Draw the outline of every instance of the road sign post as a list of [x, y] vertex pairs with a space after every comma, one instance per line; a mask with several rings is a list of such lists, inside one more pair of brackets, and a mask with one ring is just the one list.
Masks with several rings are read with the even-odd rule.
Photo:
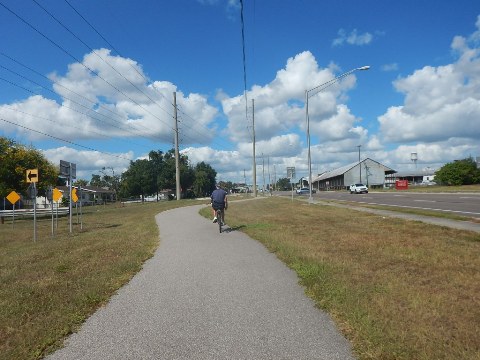
[[15, 203], [20, 200], [20, 196], [14, 191], [13, 191], [7, 196], [7, 200], [13, 205], [12, 220], [12, 228], [14, 228], [15, 212]]
[[36, 242], [36, 200], [37, 194], [36, 183], [38, 180], [38, 176], [36, 176], [37, 181], [31, 181], [31, 182], [27, 190], [28, 195], [31, 200], [33, 200], [34, 220], [34, 242]]
[[63, 176], [67, 177], [69, 181], [69, 193], [70, 197], [69, 202], [69, 223], [70, 233], [72, 233], [72, 182], [73, 178], [76, 178], [76, 164], [72, 163], [62, 160], [60, 160], [60, 175]]
[[58, 213], [59, 201], [62, 197], [62, 193], [56, 188], [54, 188], [52, 192], [52, 197], [53, 199], [56, 203], [56, 213], [55, 228], [58, 229]]
[[287, 178], [291, 179], [290, 180], [291, 186], [291, 199], [293, 202], [293, 181], [295, 177], [295, 167], [287, 167]]
[[46, 193], [46, 197], [49, 202], [50, 202], [51, 208], [51, 228], [52, 238], [54, 235], [54, 219], [53, 200], [53, 187], [51, 186], [50, 185], [47, 189]]

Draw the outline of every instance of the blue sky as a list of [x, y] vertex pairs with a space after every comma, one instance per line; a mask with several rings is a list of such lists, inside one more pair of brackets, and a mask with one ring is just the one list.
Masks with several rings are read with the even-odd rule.
[[56, 165], [61, 159], [76, 163], [78, 178], [89, 179], [104, 167], [112, 167], [117, 175], [127, 168], [130, 160], [146, 157], [150, 150], [168, 151], [174, 144], [173, 91], [177, 96], [180, 148], [194, 164], [203, 160], [216, 168], [218, 180], [252, 183], [252, 98], [254, 102], [257, 167], [257, 183], [261, 183], [263, 165], [273, 178], [286, 177], [286, 167], [295, 166], [297, 178], [308, 174], [304, 92], [360, 66], [370, 65], [369, 71], [356, 71], [309, 99], [312, 169], [315, 174], [357, 161], [359, 144], [362, 158], [369, 157], [399, 171], [414, 170], [410, 154], [418, 153], [417, 169], [437, 168], [456, 159], [480, 155], [480, 2], [471, 0], [333, 1], [303, 0], [243, 0], [246, 83], [247, 92], [245, 96], [241, 9], [239, 0], [116, 1], [94, 0], [0, 0], [0, 135], [39, 149]]

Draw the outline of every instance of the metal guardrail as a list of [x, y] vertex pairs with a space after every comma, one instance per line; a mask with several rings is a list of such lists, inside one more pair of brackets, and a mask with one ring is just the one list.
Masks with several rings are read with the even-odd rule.
[[[26, 217], [34, 217], [34, 209], [19, 209], [14, 211], [12, 210], [0, 210], [0, 218], [11, 218], [15, 215], [15, 218]], [[52, 208], [44, 208], [40, 209], [36, 209], [36, 216], [38, 217], [47, 216], [51, 216], [52, 212]], [[66, 215], [70, 212], [68, 207], [59, 207], [58, 209], [54, 207], [53, 211], [54, 215], [58, 214], [59, 215]]]

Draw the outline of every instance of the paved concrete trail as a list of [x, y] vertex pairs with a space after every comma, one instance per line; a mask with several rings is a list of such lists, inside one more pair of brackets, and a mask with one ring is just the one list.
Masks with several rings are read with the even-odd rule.
[[296, 275], [261, 245], [240, 232], [226, 227], [226, 232], [219, 234], [218, 227], [197, 213], [202, 206], [193, 206], [163, 212], [155, 217], [160, 230], [161, 243], [153, 258], [146, 262], [143, 269], [102, 308], [89, 318], [79, 332], [68, 339], [64, 348], [51, 355], [48, 359], [220, 359], [353, 359], [349, 344], [338, 332], [329, 316], [317, 309], [305, 295]]

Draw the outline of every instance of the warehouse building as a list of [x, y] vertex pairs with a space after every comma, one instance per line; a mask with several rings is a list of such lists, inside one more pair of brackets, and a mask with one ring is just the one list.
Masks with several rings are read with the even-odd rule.
[[387, 175], [394, 174], [396, 171], [380, 163], [369, 158], [367, 158], [361, 161], [353, 163], [319, 175], [318, 177], [312, 179], [312, 188], [319, 190], [336, 190], [345, 189], [350, 185], [354, 183], [362, 183], [370, 187], [384, 187], [385, 183], [385, 179]]

